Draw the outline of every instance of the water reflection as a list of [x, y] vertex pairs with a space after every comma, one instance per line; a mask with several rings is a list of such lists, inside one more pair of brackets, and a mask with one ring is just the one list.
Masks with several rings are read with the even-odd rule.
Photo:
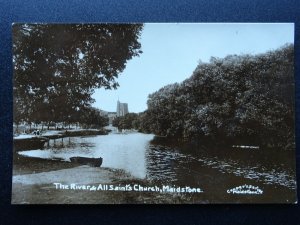
[[207, 173], [207, 168], [214, 169], [223, 174], [228, 174], [252, 180], [258, 181], [264, 184], [274, 184], [284, 186], [292, 189], [296, 189], [296, 183], [293, 171], [279, 167], [270, 169], [258, 163], [252, 166], [246, 165], [242, 162], [228, 158], [226, 160], [215, 157], [210, 157], [204, 156], [198, 157], [187, 154], [179, 153], [179, 150], [162, 146], [151, 145], [147, 152], [148, 160], [148, 165], [147, 169], [148, 173], [148, 177], [159, 180], [164, 181], [164, 180], [190, 184], [196, 175], [204, 172]]
[[[117, 168], [125, 170], [135, 177], [150, 180], [154, 182], [172, 183], [178, 185], [198, 185], [204, 182], [212, 182], [216, 179], [222, 180], [222, 174], [227, 175], [226, 180], [231, 180], [237, 177], [247, 180], [252, 180], [264, 184], [280, 185], [291, 189], [295, 189], [296, 185], [294, 177], [294, 171], [279, 166], [270, 168], [258, 162], [245, 164], [238, 159], [229, 157], [219, 157], [206, 154], [194, 156], [196, 154], [185, 153], [178, 147], [170, 147], [160, 144], [149, 144], [154, 136], [150, 134], [135, 133], [125, 134], [112, 133], [108, 135], [89, 137], [78, 137], [66, 138], [60, 142], [57, 139], [55, 143], [50, 143], [49, 148], [42, 150], [22, 151], [20, 154], [32, 157], [69, 160], [69, 158], [75, 156], [96, 157], [100, 157], [104, 158], [103, 167]], [[229, 181], [224, 180], [225, 183]]]
[[[133, 133], [129, 134], [114, 134], [89, 137], [79, 137], [65, 138], [62, 140], [56, 140], [56, 143], [50, 143], [49, 148], [44, 150], [21, 151], [20, 154], [32, 157], [63, 159], [64, 160], [69, 161], [70, 157], [78, 156], [89, 157], [100, 157], [104, 158], [102, 166], [105, 167], [123, 169], [130, 173], [134, 176], [142, 179], [146, 177], [146, 163], [145, 152], [148, 147], [150, 141], [154, 136], [150, 134]], [[58, 143], [62, 141], [64, 143]]]

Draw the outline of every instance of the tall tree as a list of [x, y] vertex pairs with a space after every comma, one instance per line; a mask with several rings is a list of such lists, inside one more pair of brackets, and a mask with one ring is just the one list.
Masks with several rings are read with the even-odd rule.
[[248, 144], [264, 146], [277, 147], [284, 149], [293, 149], [294, 145], [294, 81], [293, 58], [294, 52], [293, 45], [286, 45], [276, 50], [257, 55], [231, 55], [221, 59], [212, 57], [209, 63], [200, 63], [195, 70], [191, 77], [179, 84], [168, 85], [148, 96], [148, 109], [142, 118], [147, 125], [141, 130], [149, 130], [156, 134], [183, 140], [207, 140], [214, 143], [229, 144]]
[[89, 107], [93, 100], [91, 96], [96, 88], [114, 89], [118, 87], [117, 79], [119, 74], [125, 69], [127, 61], [141, 53], [139, 39], [143, 25], [141, 24], [13, 24], [13, 51], [14, 73], [14, 94], [17, 99], [16, 104], [21, 104], [26, 107], [27, 115], [25, 119], [31, 121], [38, 120], [59, 121], [63, 121], [73, 116], [81, 109]]

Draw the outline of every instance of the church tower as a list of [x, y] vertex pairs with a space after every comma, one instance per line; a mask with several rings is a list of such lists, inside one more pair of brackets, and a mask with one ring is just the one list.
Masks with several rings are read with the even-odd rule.
[[126, 103], [121, 103], [118, 99], [117, 104], [117, 117], [124, 116], [127, 114], [128, 114], [129, 110], [128, 112], [128, 104]]

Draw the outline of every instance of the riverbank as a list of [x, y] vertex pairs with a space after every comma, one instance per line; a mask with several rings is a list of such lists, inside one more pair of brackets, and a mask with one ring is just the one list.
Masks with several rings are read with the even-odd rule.
[[39, 149], [43, 149], [45, 147], [45, 143], [48, 143], [48, 147], [49, 145], [49, 141], [52, 140], [61, 139], [73, 137], [95, 136], [98, 135], [107, 135], [111, 131], [104, 129], [77, 129], [75, 130], [66, 130], [62, 131], [58, 130], [49, 130], [41, 132], [42, 131], [37, 130], [30, 134], [22, 134], [14, 135], [13, 141], [14, 147], [14, 151], [27, 150]]
[[[246, 181], [241, 177], [232, 178], [227, 174], [221, 174], [214, 170], [214, 177], [218, 179], [213, 179], [207, 174], [211, 174], [210, 169], [202, 170], [203, 173], [198, 173], [194, 174], [194, 179], [198, 180], [201, 189], [204, 193], [166, 193], [123, 190], [117, 190], [111, 191], [106, 189], [104, 185], [112, 185], [117, 188], [136, 185], [146, 187], [168, 185], [168, 182], [153, 183], [153, 181], [142, 179], [136, 179], [123, 170], [98, 167], [81, 166], [67, 162], [25, 157], [21, 156], [14, 165], [13, 172], [12, 204], [146, 204], [177, 204], [208, 203], [220, 203], [225, 202], [230, 203], [269, 203], [274, 202], [288, 203], [291, 201], [284, 201], [292, 198], [293, 193], [285, 188], [279, 187], [275, 188], [268, 185], [262, 185], [254, 181], [249, 182], [254, 186], [256, 186], [263, 191], [263, 195], [228, 194], [226, 190], [234, 187], [238, 190]], [[88, 190], [94, 185], [97, 189], [101, 183], [103, 190]], [[60, 185], [69, 185], [69, 189], [65, 189]], [[76, 185], [77, 190], [70, 188], [71, 185]]]
[[[41, 150], [23, 151], [15, 154], [14, 161], [13, 194], [13, 204], [75, 204], [152, 203], [182, 203], [186, 204], [191, 203], [292, 203], [296, 201], [294, 171], [287, 169], [276, 161], [268, 154], [264, 157], [257, 151], [248, 151], [232, 149], [232, 154], [222, 154], [218, 151], [213, 153], [210, 149], [182, 149], [178, 146], [173, 147], [157, 144], [148, 144], [154, 136], [139, 133], [121, 134], [115, 132], [108, 135], [103, 135], [87, 137], [73, 137], [64, 140], [63, 146], [51, 145], [47, 149]], [[127, 190], [116, 190], [110, 191], [104, 188], [94, 191], [56, 188], [55, 182], [65, 185], [77, 184], [98, 187], [98, 185], [111, 185], [118, 187], [141, 185], [143, 187], [159, 187], [168, 186], [175, 188], [195, 187], [201, 189], [201, 193], [179, 193]], [[74, 156], [93, 157], [93, 158], [102, 157], [104, 160], [101, 168], [76, 165], [69, 162], [70, 157]], [[248, 195], [247, 191], [253, 193]]]
[[74, 129], [72, 130], [69, 129], [65, 130], [54, 130], [34, 131], [33, 133], [29, 134], [19, 134], [14, 137], [14, 139], [29, 139], [35, 137], [42, 137], [50, 139], [55, 139], [67, 137], [85, 136], [102, 135], [107, 135], [110, 131], [111, 130], [103, 129]]
[[82, 184], [111, 183], [118, 180], [130, 179], [130, 176], [123, 171], [119, 170], [114, 170], [107, 168], [83, 166], [65, 161], [53, 160], [52, 160], [19, 156], [14, 158], [13, 175], [12, 204], [66, 204], [70, 203], [79, 204], [95, 202], [100, 203], [108, 201], [103, 194], [97, 193], [93, 193], [94, 197], [87, 197], [90, 193], [74, 190], [70, 190], [56, 189], [55, 183], [68, 184], [74, 183], [78, 184]]
[[[92, 186], [99, 187], [99, 184], [106, 185], [112, 185], [115, 187], [130, 185], [139, 185], [145, 187], [151, 186], [150, 182], [142, 179], [135, 179], [123, 170], [100, 167], [79, 166], [68, 162], [19, 156], [14, 162], [13, 173], [12, 204], [116, 204], [165, 203], [183, 203], [183, 197], [177, 194], [146, 192], [123, 191], [93, 190], [95, 191], [80, 189], [83, 187]], [[58, 185], [69, 185], [76, 184], [77, 190], [71, 189], [65, 189]]]

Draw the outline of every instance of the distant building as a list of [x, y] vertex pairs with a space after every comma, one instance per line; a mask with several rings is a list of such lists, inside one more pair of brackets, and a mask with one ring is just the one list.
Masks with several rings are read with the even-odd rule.
[[128, 104], [126, 103], [120, 103], [118, 99], [117, 104], [117, 117], [124, 116], [127, 114], [128, 114]]

